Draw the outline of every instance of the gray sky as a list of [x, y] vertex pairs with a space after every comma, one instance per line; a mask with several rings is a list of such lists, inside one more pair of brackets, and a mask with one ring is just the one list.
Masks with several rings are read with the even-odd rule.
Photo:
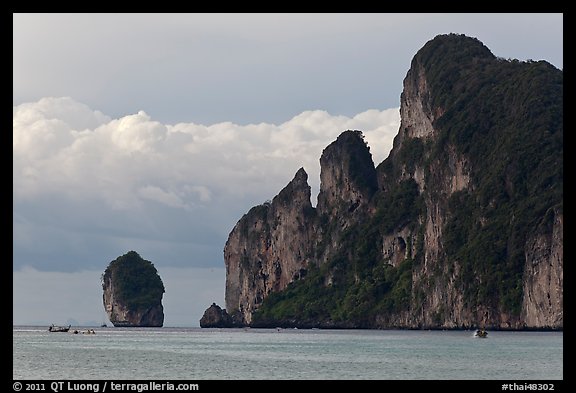
[[275, 196], [302, 165], [308, 173], [315, 203], [319, 180], [319, 159], [322, 149], [346, 129], [364, 130], [376, 164], [386, 158], [399, 125], [398, 108], [403, 79], [416, 52], [435, 35], [454, 32], [476, 37], [498, 57], [543, 60], [563, 69], [563, 18], [561, 14], [46, 14], [15, 14], [13, 36], [13, 211], [14, 323], [62, 323], [71, 317], [81, 322], [102, 320], [103, 310], [98, 278], [110, 261], [132, 249], [155, 264], [165, 282], [166, 323], [172, 326], [197, 325], [202, 311], [214, 301], [223, 305], [224, 289], [223, 246], [232, 227], [249, 208]]

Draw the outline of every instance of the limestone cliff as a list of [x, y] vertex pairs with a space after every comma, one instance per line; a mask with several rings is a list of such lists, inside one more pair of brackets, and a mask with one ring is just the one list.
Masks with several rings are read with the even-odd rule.
[[321, 159], [320, 191], [316, 209], [311, 206], [307, 176], [302, 168], [271, 203], [252, 208], [233, 228], [224, 251], [227, 272], [226, 307], [239, 325], [258, 326], [342, 327], [361, 328], [470, 328], [480, 326], [497, 329], [563, 328], [563, 74], [547, 62], [522, 62], [497, 58], [478, 39], [452, 34], [435, 37], [416, 54], [407, 73], [401, 98], [401, 125], [388, 158], [375, 167], [361, 131], [345, 131], [324, 150]]
[[253, 208], [241, 218], [230, 234], [224, 249], [224, 256], [226, 263], [226, 292], [225, 296], [226, 308], [238, 324], [251, 324], [251, 315], [270, 293], [283, 290], [291, 281], [305, 276], [309, 265], [312, 260], [314, 210], [310, 200], [311, 191], [307, 181], [308, 176], [302, 167], [296, 174], [294, 178], [271, 202]]
[[332, 143], [324, 149], [320, 159], [320, 191], [318, 196], [317, 211], [318, 218], [317, 231], [313, 234], [317, 243], [315, 247], [319, 264], [328, 261], [339, 248], [340, 238], [347, 229], [357, 224], [368, 217], [371, 199], [378, 188], [377, 176], [371, 154], [361, 131], [355, 130], [349, 130], [344, 132]]
[[103, 303], [109, 319], [115, 327], [163, 327], [164, 315], [161, 301], [164, 291], [164, 287], [155, 267], [151, 262], [143, 259], [135, 251], [131, 251], [111, 262], [106, 269], [102, 277]]

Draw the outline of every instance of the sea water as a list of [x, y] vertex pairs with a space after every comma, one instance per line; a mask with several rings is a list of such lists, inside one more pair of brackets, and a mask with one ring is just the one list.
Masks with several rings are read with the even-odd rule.
[[152, 328], [95, 328], [96, 334], [49, 333], [45, 327], [17, 327], [13, 328], [13, 379], [62, 379], [195, 380], [214, 379], [218, 380], [305, 379], [434, 380], [474, 379], [539, 380], [563, 379], [563, 332], [514, 332], [490, 331], [487, 339], [475, 338], [472, 331], [345, 330]]

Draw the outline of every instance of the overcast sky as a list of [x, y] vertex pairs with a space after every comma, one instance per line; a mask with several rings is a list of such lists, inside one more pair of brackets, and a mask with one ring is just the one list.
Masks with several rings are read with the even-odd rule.
[[376, 165], [387, 156], [399, 125], [399, 105], [403, 79], [416, 52], [435, 35], [454, 32], [476, 37], [498, 57], [543, 60], [563, 69], [563, 18], [561, 14], [58, 14], [15, 14], [13, 34], [13, 243], [14, 323], [64, 323], [70, 317], [80, 322], [101, 321], [103, 312], [100, 276], [109, 262], [132, 249], [156, 265], [165, 283], [166, 326], [197, 326], [203, 310], [214, 301], [224, 306], [224, 244], [235, 223], [252, 206], [273, 198], [302, 166], [308, 172], [314, 205], [319, 187], [319, 159], [322, 149], [346, 129], [363, 129]]

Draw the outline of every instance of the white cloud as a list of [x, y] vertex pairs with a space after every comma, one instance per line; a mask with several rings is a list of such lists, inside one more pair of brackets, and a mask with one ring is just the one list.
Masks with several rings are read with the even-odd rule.
[[181, 199], [176, 195], [172, 193], [165, 191], [158, 187], [152, 186], [145, 186], [145, 187], [138, 189], [137, 193], [140, 197], [158, 202], [164, 204], [168, 206], [178, 208], [182, 208], [186, 206]]
[[[210, 201], [215, 193], [224, 192], [238, 195], [253, 194], [266, 198], [277, 189], [264, 185], [272, 183], [275, 187], [285, 184], [301, 165], [310, 173], [310, 183], [318, 183], [319, 158], [323, 149], [345, 129], [360, 129], [364, 131], [376, 163], [382, 161], [388, 153], [399, 123], [398, 109], [369, 110], [353, 117], [333, 116], [324, 111], [306, 111], [279, 125], [264, 123], [241, 126], [228, 122], [208, 126], [191, 123], [164, 125], [153, 120], [143, 111], [117, 119], [109, 119], [104, 115], [68, 98], [47, 98], [34, 103], [28, 103], [17, 106], [13, 109], [14, 192], [16, 199], [24, 199], [47, 193], [68, 194], [71, 189], [74, 199], [80, 200], [88, 195], [107, 201], [111, 204], [130, 208], [141, 199], [153, 200], [175, 207], [182, 207], [189, 203]], [[92, 128], [79, 128], [88, 124], [92, 124]], [[254, 181], [261, 186], [255, 188]], [[62, 115], [69, 112], [74, 115]]]
[[141, 152], [142, 153], [151, 153], [158, 147], [166, 136], [166, 127], [157, 122], [151, 121], [149, 116], [144, 111], [140, 111], [135, 115], [126, 116], [116, 121], [111, 122], [104, 130], [98, 130], [104, 132], [110, 135], [111, 141], [121, 150], [127, 153]]
[[[191, 123], [163, 124], [154, 120], [143, 111], [113, 119], [69, 98], [46, 98], [13, 107], [13, 189], [15, 218], [15, 254], [26, 249], [27, 256], [45, 239], [51, 238], [51, 249], [62, 248], [62, 254], [74, 247], [69, 241], [86, 231], [119, 237], [117, 244], [135, 242], [144, 236], [150, 241], [154, 239], [196, 242], [200, 245], [207, 245], [209, 234], [214, 237], [212, 247], [218, 248], [211, 255], [220, 255], [226, 235], [245, 211], [252, 206], [272, 198], [287, 184], [302, 165], [308, 173], [314, 204], [319, 187], [319, 159], [323, 149], [343, 131], [349, 129], [363, 129], [376, 165], [386, 157], [399, 126], [399, 109], [369, 110], [352, 117], [334, 116], [325, 111], [306, 111], [279, 125], [267, 123], [240, 125], [229, 122], [207, 125]], [[34, 238], [42, 235], [42, 231], [50, 231], [40, 240]], [[43, 263], [28, 260], [16, 263]], [[82, 244], [93, 242], [90, 236]]]
[[197, 194], [200, 201], [205, 202], [209, 202], [211, 199], [211, 194], [210, 190], [206, 187], [202, 186], [193, 186], [192, 188], [191, 186], [191, 191]]
[[14, 107], [13, 110], [15, 119], [24, 124], [29, 124], [37, 120], [52, 119], [60, 120], [71, 128], [76, 130], [93, 129], [112, 120], [99, 111], [92, 110], [86, 105], [78, 102], [69, 97], [62, 97], [58, 98], [50, 97], [45, 97], [36, 102], [25, 103]]

